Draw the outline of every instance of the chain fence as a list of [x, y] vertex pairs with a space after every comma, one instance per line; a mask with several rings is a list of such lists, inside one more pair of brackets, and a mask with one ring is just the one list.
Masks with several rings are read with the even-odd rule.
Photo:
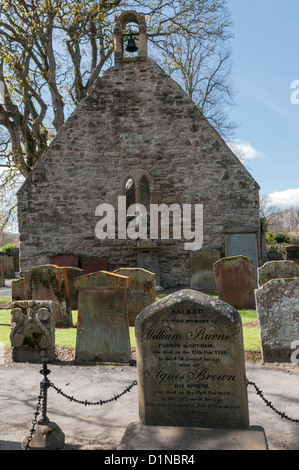
[[112, 398], [105, 400], [101, 400], [94, 402], [86, 400], [79, 400], [73, 397], [66, 394], [60, 389], [56, 387], [53, 383], [50, 383], [50, 387], [52, 387], [57, 393], [70, 400], [83, 405], [86, 406], [100, 405], [101, 406], [105, 404], [110, 403], [117, 400], [125, 394], [131, 391], [132, 388], [136, 385], [137, 385], [137, 381], [133, 381], [132, 384], [125, 388], [125, 390], [119, 394], [114, 395]]
[[247, 386], [249, 385], [253, 385], [256, 391], [257, 395], [261, 397], [265, 404], [269, 407], [277, 414], [283, 419], [285, 419], [295, 423], [299, 423], [299, 419], [290, 418], [290, 417], [285, 414], [286, 413], [281, 412], [274, 407], [271, 402], [264, 397], [263, 393], [257, 386], [254, 382], [250, 381], [247, 378]]
[[[32, 422], [32, 427], [29, 432], [29, 434], [24, 450], [30, 449], [30, 443], [33, 439], [33, 435], [36, 429], [36, 424], [44, 424], [49, 421], [46, 414], [47, 412], [47, 392], [48, 388], [52, 388], [60, 395], [73, 402], [86, 406], [91, 406], [102, 405], [116, 401], [121, 397], [132, 390], [134, 386], [137, 386], [137, 381], [135, 380], [120, 393], [115, 395], [109, 399], [96, 401], [80, 400], [63, 392], [60, 388], [56, 387], [46, 376], [51, 372], [48, 368], [46, 363], [43, 363], [43, 369], [39, 372], [45, 376], [40, 385], [40, 391], [36, 408]], [[257, 395], [261, 397], [265, 404], [269, 407], [282, 418], [294, 423], [299, 423], [299, 419], [295, 419], [288, 416], [285, 413], [278, 410], [274, 407], [270, 401], [265, 398], [263, 393], [253, 381], [249, 381], [246, 377], [246, 386], [252, 385], [256, 391]], [[42, 414], [41, 419], [37, 420], [40, 414]]]

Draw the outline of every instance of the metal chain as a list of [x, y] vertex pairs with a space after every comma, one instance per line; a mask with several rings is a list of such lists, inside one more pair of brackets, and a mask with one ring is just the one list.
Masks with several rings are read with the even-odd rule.
[[[135, 379], [124, 391], [119, 394], [114, 395], [112, 398], [105, 400], [100, 400], [95, 402], [86, 400], [79, 400], [72, 396], [70, 396], [65, 393], [51, 382], [48, 385], [48, 387], [52, 387], [56, 392], [66, 398], [79, 404], [83, 404], [85, 406], [103, 405], [117, 400], [126, 393], [130, 392], [133, 387], [137, 385], [137, 381]], [[25, 446], [24, 445], [24, 450], [28, 450], [31, 442], [33, 438], [33, 433], [35, 432], [35, 428], [38, 422], [37, 417], [40, 413], [41, 404], [44, 397], [44, 382], [41, 382], [40, 387], [40, 393], [38, 397], [38, 401], [35, 413], [34, 414], [34, 418], [32, 421], [32, 427], [29, 432], [30, 433]], [[272, 404], [272, 403], [265, 398], [262, 392], [253, 381], [246, 380], [246, 384], [254, 386], [256, 392], [262, 399], [272, 410], [283, 418], [295, 423], [299, 423], [299, 419], [290, 418], [284, 413], [277, 410]]]
[[119, 394], [115, 395], [111, 398], [106, 400], [101, 400], [94, 402], [86, 400], [79, 400], [73, 397], [66, 394], [52, 383], [50, 383], [50, 387], [51, 387], [59, 394], [70, 400], [80, 404], [82, 404], [86, 406], [89, 405], [101, 405], [115, 401], [125, 394], [131, 391], [132, 388], [137, 385], [137, 381], [136, 380], [124, 390], [124, 391]]
[[33, 433], [35, 432], [35, 428], [38, 422], [37, 417], [40, 413], [39, 411], [41, 406], [41, 401], [43, 397], [43, 385], [41, 382], [40, 387], [40, 393], [38, 397], [38, 401], [34, 415], [34, 419], [32, 421], [32, 427], [29, 432], [30, 433], [27, 440], [25, 447], [24, 445], [24, 450], [28, 450], [29, 448], [30, 442], [32, 441], [33, 437]]
[[278, 411], [272, 404], [272, 403], [265, 398], [262, 391], [259, 389], [255, 383], [246, 379], [247, 381], [247, 385], [253, 385], [257, 393], [257, 395], [259, 395], [266, 404], [268, 406], [276, 413], [281, 416], [282, 419], [285, 419], [295, 423], [299, 423], [299, 419], [296, 419], [288, 417], [285, 413]]
[[[80, 404], [86, 405], [103, 405], [115, 401], [126, 393], [130, 392], [133, 387], [137, 385], [137, 381], [135, 379], [125, 390], [119, 394], [115, 395], [111, 398], [106, 400], [100, 400], [96, 402], [90, 402], [86, 400], [85, 401], [79, 400], [73, 397], [66, 394], [52, 383], [49, 384], [49, 387], [51, 387], [59, 394], [70, 400]], [[38, 397], [38, 401], [35, 413], [34, 414], [34, 418], [32, 421], [32, 427], [29, 432], [30, 433], [25, 446], [24, 445], [24, 450], [28, 450], [30, 447], [30, 442], [32, 441], [36, 426], [38, 422], [37, 417], [40, 413], [41, 404], [44, 397], [44, 385], [43, 381], [40, 385], [40, 394]]]

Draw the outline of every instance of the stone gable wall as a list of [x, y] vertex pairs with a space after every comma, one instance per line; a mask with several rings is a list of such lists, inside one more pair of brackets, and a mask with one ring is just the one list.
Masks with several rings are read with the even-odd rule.
[[[197, 204], [204, 204], [204, 245], [224, 255], [224, 230], [230, 227], [247, 225], [256, 228], [259, 243], [258, 185], [185, 93], [154, 61], [138, 62], [120, 64], [106, 71], [86, 98], [77, 108], [65, 124], [18, 193], [18, 205], [20, 240], [20, 271], [49, 262], [49, 257], [62, 253], [70, 253], [83, 257], [97, 255], [107, 260], [109, 270], [125, 267], [136, 267], [136, 255], [134, 248], [137, 242], [133, 240], [98, 240], [95, 236], [95, 227], [100, 218], [95, 216], [95, 208], [102, 203], [110, 203], [117, 209], [117, 196], [122, 195], [125, 176], [130, 174], [132, 169], [139, 169], [150, 174], [153, 183], [152, 202]], [[159, 255], [162, 285], [166, 287], [183, 285], [188, 286], [190, 281], [190, 252], [184, 250], [182, 241], [162, 241]]]

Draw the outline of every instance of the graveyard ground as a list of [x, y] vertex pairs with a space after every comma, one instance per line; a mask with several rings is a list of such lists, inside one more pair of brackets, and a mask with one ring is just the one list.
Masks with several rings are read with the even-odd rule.
[[[50, 388], [48, 398], [48, 415], [50, 420], [58, 424], [65, 434], [65, 449], [94, 450], [112, 450], [117, 447], [128, 424], [139, 420], [138, 413], [137, 387], [133, 387], [131, 391], [116, 401], [102, 406], [85, 406], [75, 403], [56, 393], [54, 389]], [[5, 353], [0, 362], [1, 385], [0, 390], [0, 450], [12, 450], [21, 448], [21, 442], [30, 428], [37, 402], [41, 377], [39, 364], [15, 363], [11, 360], [9, 336], [10, 328], [9, 291], [0, 291], [0, 345], [5, 346]], [[56, 350], [57, 358], [49, 367], [51, 371], [50, 380], [65, 393], [81, 400], [105, 400], [121, 392], [137, 378], [136, 364], [132, 366], [74, 364], [75, 328], [57, 330]], [[255, 311], [241, 311], [243, 324], [247, 380], [255, 383], [269, 402], [280, 412], [284, 412], [288, 418], [298, 420], [298, 399], [299, 365], [291, 364], [262, 364], [258, 336], [258, 327]], [[299, 450], [299, 424], [288, 419], [282, 418], [265, 404], [252, 385], [248, 385], [250, 424], [264, 427], [270, 450]], [[134, 329], [131, 328], [131, 343], [134, 352]]]

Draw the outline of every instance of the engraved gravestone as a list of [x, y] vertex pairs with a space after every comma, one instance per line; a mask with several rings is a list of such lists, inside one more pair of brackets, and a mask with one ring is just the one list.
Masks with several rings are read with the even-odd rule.
[[126, 289], [128, 288], [130, 280], [128, 277], [104, 271], [101, 271], [74, 279], [74, 285], [78, 290], [79, 294], [78, 303], [78, 315], [76, 349], [76, 362], [94, 361], [99, 362], [106, 362], [129, 363], [131, 359], [131, 354], [128, 315], [126, 297]]
[[135, 327], [137, 355], [138, 389], [139, 412], [141, 423], [145, 425], [176, 426], [220, 428], [243, 428], [249, 425], [246, 379], [241, 318], [237, 310], [224, 302], [197, 291], [186, 289], [170, 295], [145, 308], [136, 318]]

